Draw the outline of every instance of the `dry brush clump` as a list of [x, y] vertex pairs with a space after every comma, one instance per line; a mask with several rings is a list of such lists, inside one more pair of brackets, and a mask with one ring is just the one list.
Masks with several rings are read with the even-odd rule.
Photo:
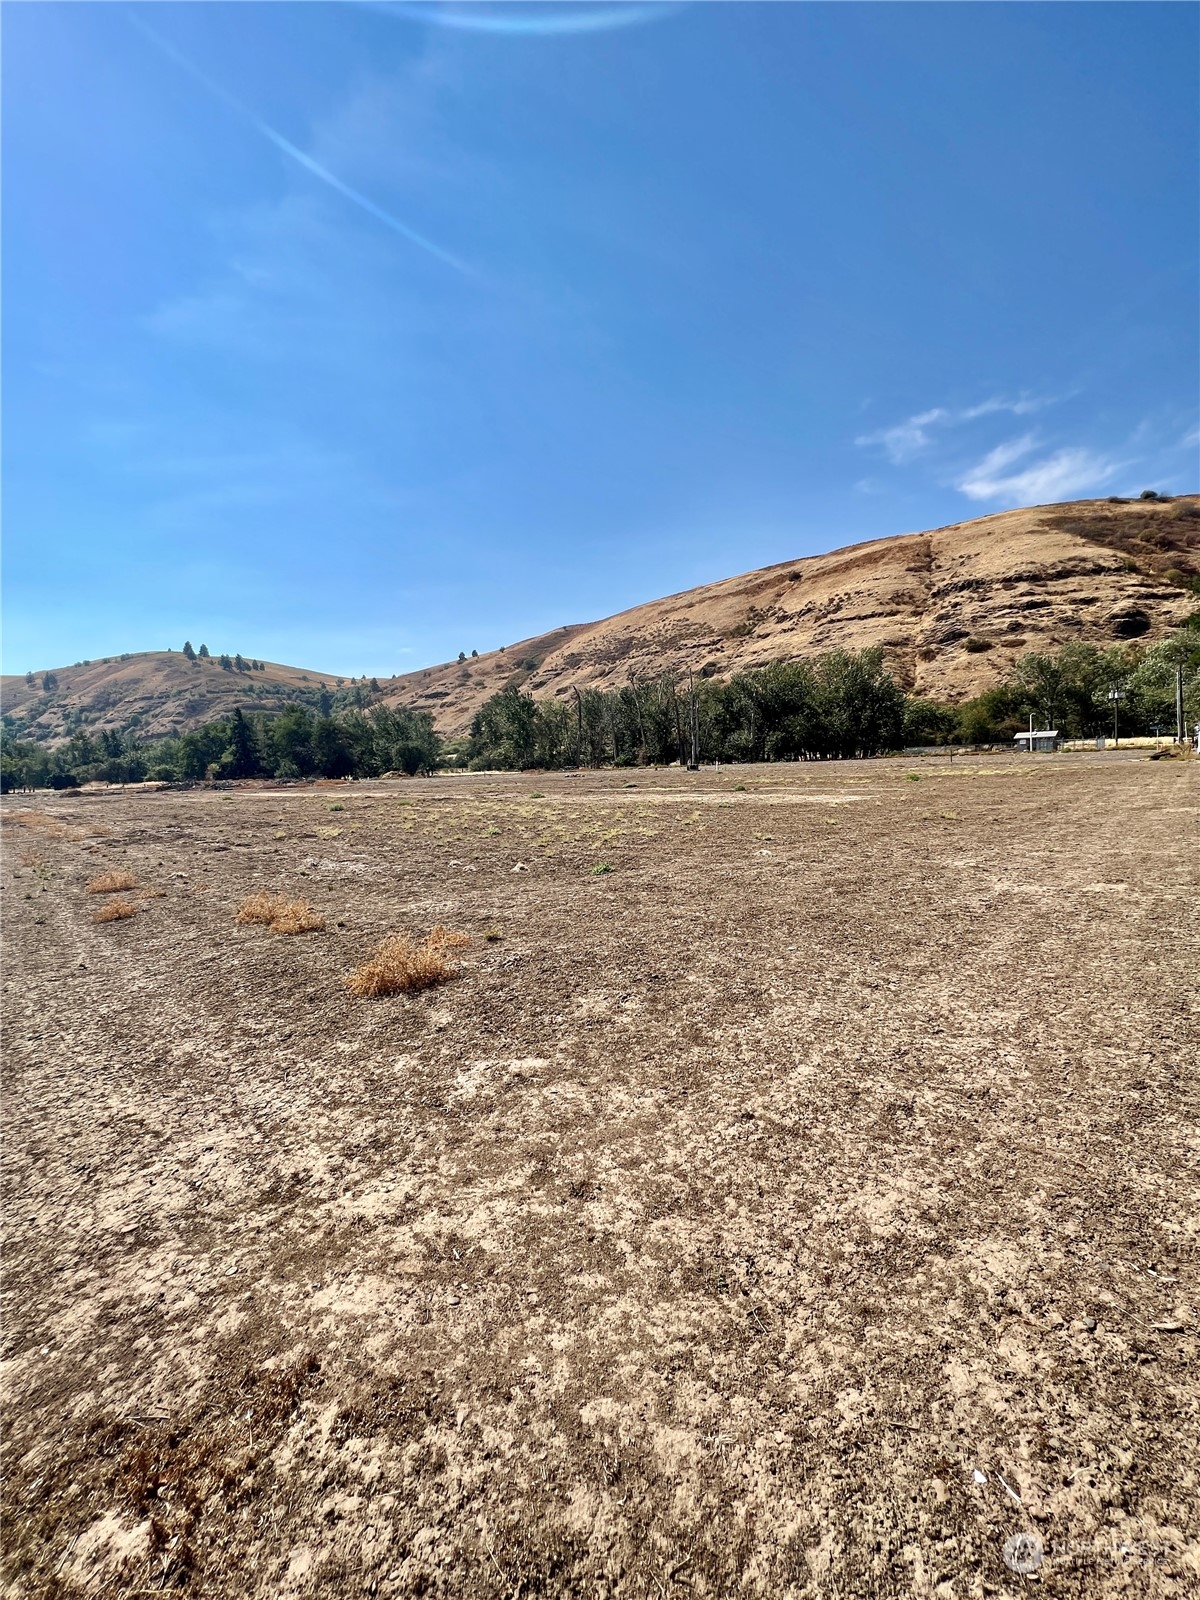
[[437, 926], [422, 943], [407, 934], [393, 935], [384, 940], [368, 960], [346, 977], [345, 982], [351, 993], [359, 997], [375, 997], [427, 989], [457, 977], [460, 970], [449, 957], [449, 951], [469, 945], [471, 936]]
[[89, 880], [85, 886], [87, 894], [109, 894], [137, 889], [137, 882], [134, 876], [127, 871], [121, 870], [111, 870]]
[[259, 924], [267, 926], [271, 931], [282, 934], [294, 934], [325, 930], [325, 920], [304, 900], [290, 900], [285, 896], [260, 893], [244, 899], [235, 916], [235, 921], [240, 924]]
[[95, 913], [92, 919], [94, 923], [107, 923], [130, 918], [138, 914], [141, 908], [132, 902], [124, 899], [117, 898], [110, 901]]

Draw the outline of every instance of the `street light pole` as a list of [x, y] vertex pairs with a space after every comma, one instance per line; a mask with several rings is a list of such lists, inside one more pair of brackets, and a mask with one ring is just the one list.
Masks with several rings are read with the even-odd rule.
[[1114, 747], [1119, 750], [1118, 721], [1118, 711], [1119, 703], [1123, 695], [1123, 691], [1115, 687], [1108, 692], [1108, 697], [1113, 707], [1114, 735]]

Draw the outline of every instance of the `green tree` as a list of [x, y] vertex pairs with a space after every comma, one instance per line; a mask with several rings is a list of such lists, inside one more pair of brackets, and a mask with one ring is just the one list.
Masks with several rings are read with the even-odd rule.
[[209, 651], [206, 644], [202, 643], [200, 647], [199, 646], [198, 656], [203, 659], [209, 659]]
[[495, 766], [511, 769], [525, 768], [533, 763], [536, 751], [536, 730], [538, 711], [533, 697], [510, 685], [485, 701], [473, 720], [471, 730], [473, 763], [482, 766]]
[[196, 653], [190, 641], [185, 641], [182, 651], [183, 654], [190, 662], [194, 662], [196, 658]]
[[955, 742], [960, 730], [960, 715], [957, 708], [928, 699], [914, 698], [907, 701], [904, 713], [903, 735], [904, 743], [909, 746], [940, 745]]
[[335, 717], [321, 719], [315, 726], [313, 737], [313, 749], [318, 771], [327, 778], [340, 778], [352, 775], [355, 767], [353, 750], [346, 732]]
[[302, 706], [291, 706], [269, 725], [269, 734], [274, 760], [274, 770], [277, 775], [288, 778], [309, 776], [317, 771], [317, 760], [313, 745], [315, 722], [312, 712]]
[[241, 708], [234, 710], [229, 721], [229, 739], [222, 764], [229, 777], [246, 778], [257, 775], [261, 770], [261, 762], [253, 728]]

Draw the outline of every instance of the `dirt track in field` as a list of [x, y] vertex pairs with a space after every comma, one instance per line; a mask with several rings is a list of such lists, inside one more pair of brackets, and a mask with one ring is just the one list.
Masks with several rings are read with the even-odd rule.
[[[5, 799], [7, 954], [6, 1594], [280, 1596], [816, 1596], [1187, 1595], [1200, 1591], [1197, 1083], [1199, 947], [1196, 764], [1068, 756], [1038, 759], [453, 779], [262, 790]], [[418, 996], [352, 1000], [341, 979], [386, 934], [442, 924], [473, 935], [458, 980]], [[262, 889], [309, 899], [328, 931], [287, 937], [233, 923], [241, 898]], [[134, 874], [136, 917], [97, 926], [86, 880], [110, 868]], [[1004, 1564], [1005, 1539], [1037, 1534], [1045, 1557], [1033, 1578]]]

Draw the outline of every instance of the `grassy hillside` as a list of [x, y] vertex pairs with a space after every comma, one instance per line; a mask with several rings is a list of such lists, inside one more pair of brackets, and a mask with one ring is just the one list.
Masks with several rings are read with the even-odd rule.
[[273, 663], [248, 671], [167, 651], [129, 654], [2, 679], [6, 728], [18, 736], [54, 743], [79, 730], [137, 732], [146, 738], [184, 732], [241, 708], [272, 713], [296, 702], [327, 709], [381, 700], [431, 712], [441, 733], [461, 734], [489, 695], [514, 682], [536, 694], [568, 699], [575, 688], [617, 689], [632, 680], [692, 672], [712, 678], [775, 661], [801, 660], [832, 649], [882, 646], [890, 670], [909, 693], [957, 704], [1007, 679], [1023, 651], [1055, 649], [1068, 642], [1156, 641], [1196, 608], [1200, 577], [1200, 496], [1158, 501], [1086, 501], [1007, 512], [927, 532], [881, 539], [755, 571], [652, 602], [595, 623], [571, 625], [468, 660], [437, 665], [378, 683]]

